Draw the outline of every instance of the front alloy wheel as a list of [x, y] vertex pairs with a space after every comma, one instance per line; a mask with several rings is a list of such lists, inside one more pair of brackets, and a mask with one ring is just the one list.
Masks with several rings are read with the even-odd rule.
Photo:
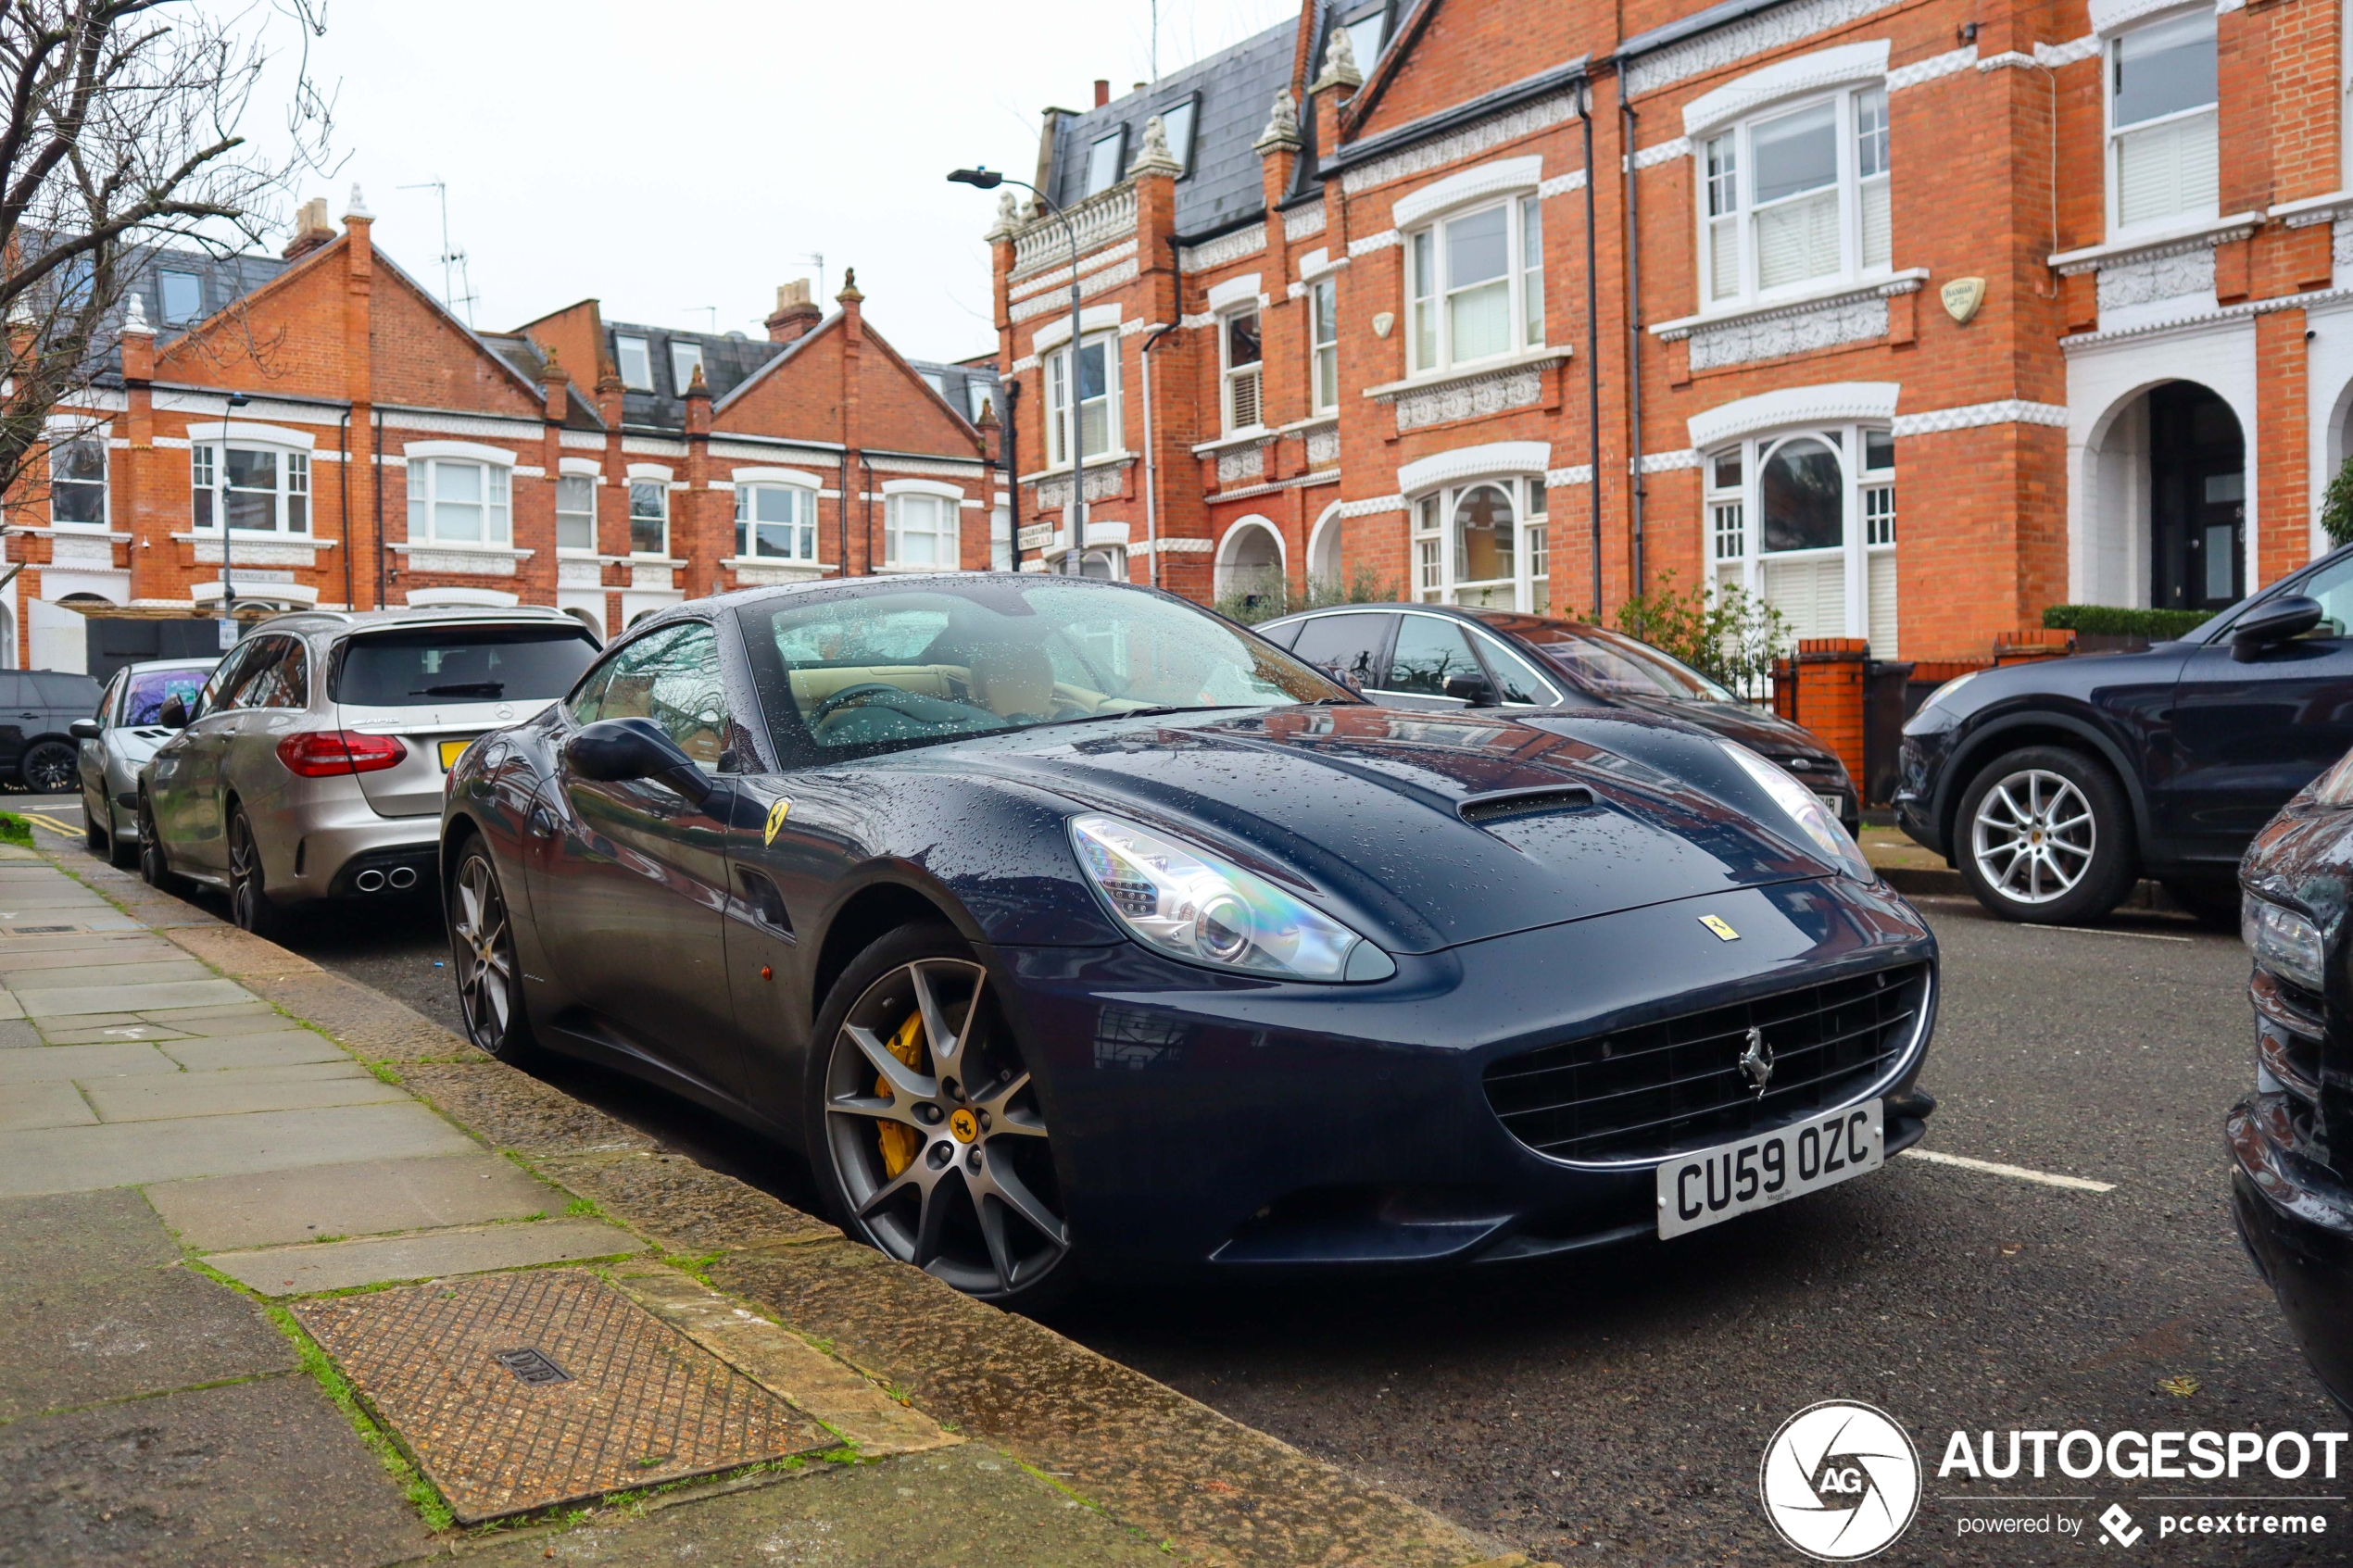
[[1957, 859], [1969, 889], [1988, 910], [2006, 918], [2032, 922], [2063, 924], [2103, 916], [2120, 899], [2136, 873], [2129, 817], [2120, 791], [2106, 770], [2076, 751], [2039, 746], [2003, 756], [1979, 773], [1959, 803]]
[[20, 773], [25, 786], [32, 793], [44, 795], [64, 793], [74, 785], [77, 768], [77, 754], [73, 748], [56, 741], [44, 741], [29, 748], [20, 763]]
[[1031, 1079], [988, 992], [986, 970], [967, 957], [923, 957], [890, 967], [859, 992], [836, 1033], [823, 1088], [824, 1142], [846, 1216], [880, 1249], [982, 1299], [1033, 1301], [1071, 1248], [1045, 1126], [1036, 1104]]
[[266, 938], [274, 935], [278, 924], [277, 910], [267, 891], [260, 854], [247, 815], [241, 806], [232, 809], [228, 836], [231, 905], [233, 922], [242, 930]]
[[168, 857], [157, 830], [152, 802], [143, 792], [139, 798], [137, 812], [139, 837], [138, 852], [140, 872], [143, 881], [160, 891], [177, 893], [182, 885], [182, 879], [170, 870]]
[[471, 1043], [491, 1055], [512, 1060], [528, 1040], [528, 1023], [522, 1016], [522, 1002], [517, 985], [519, 974], [510, 919], [497, 873], [479, 837], [467, 843], [448, 898], [447, 918], [462, 1015]]

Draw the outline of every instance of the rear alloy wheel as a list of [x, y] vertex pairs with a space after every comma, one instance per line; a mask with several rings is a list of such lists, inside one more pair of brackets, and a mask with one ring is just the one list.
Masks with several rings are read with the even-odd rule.
[[268, 894], [260, 854], [246, 814], [241, 805], [232, 808], [228, 835], [231, 905], [233, 922], [241, 930], [267, 938], [274, 935], [280, 924], [278, 910]]
[[462, 1016], [471, 1043], [492, 1056], [512, 1061], [528, 1050], [531, 1035], [521, 993], [510, 919], [497, 872], [480, 836], [466, 840], [447, 901], [447, 917]]
[[1033, 1308], [1063, 1285], [1071, 1246], [1049, 1139], [1029, 1073], [990, 994], [987, 972], [951, 931], [922, 927], [896, 934], [862, 957], [838, 984], [818, 1037], [831, 1041], [819, 1098], [823, 1170], [844, 1225], [895, 1259], [916, 1265], [967, 1294], [1005, 1304]]
[[168, 858], [157, 834], [151, 801], [143, 793], [139, 798], [138, 813], [139, 837], [138, 854], [141, 876], [145, 883], [158, 890], [177, 894], [183, 887], [183, 879], [170, 870]]
[[43, 741], [29, 748], [20, 761], [20, 775], [25, 785], [32, 793], [45, 795], [63, 793], [74, 784], [78, 759], [74, 748], [57, 741]]
[[1957, 819], [1957, 856], [1964, 880], [1982, 906], [2001, 917], [2028, 922], [2063, 924], [2103, 917], [2120, 900], [2135, 875], [2130, 822], [2120, 793], [2105, 770], [2078, 753], [2057, 747], [2031, 747], [2001, 757], [1979, 773], [1963, 797]]

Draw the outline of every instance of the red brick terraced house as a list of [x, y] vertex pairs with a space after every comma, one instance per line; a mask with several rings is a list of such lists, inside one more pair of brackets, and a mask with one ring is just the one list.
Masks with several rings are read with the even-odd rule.
[[[1345, 579], [1364, 568], [1426, 599], [1590, 613], [1665, 581], [1741, 583], [1778, 605], [1801, 637], [1863, 639], [1877, 659], [1972, 659], [2055, 602], [2204, 608], [2225, 603], [2314, 555], [2322, 489], [2353, 446], [2353, 203], [2346, 169], [2344, 10], [2318, 0], [1731, 0], [1701, 9], [1669, 0], [1308, 0], [1295, 19], [1136, 94], [1047, 116], [1037, 177], [1064, 215], [1003, 205], [992, 232], [1002, 368], [1023, 383], [1017, 510], [1045, 568], [1070, 547], [1072, 449], [1085, 451], [1087, 568], [1206, 597], [1269, 572]], [[1065, 218], [1078, 232], [1082, 321], [1074, 369]]]
[[[55, 417], [47, 485], [10, 505], [7, 553], [24, 568], [0, 596], [10, 663], [81, 671], [93, 654], [153, 652], [160, 623], [218, 616], [232, 583], [241, 616], [300, 607], [555, 604], [607, 636], [661, 606], [728, 588], [852, 574], [991, 565], [996, 377], [988, 368], [907, 361], [865, 320], [853, 276], [827, 315], [800, 282], [783, 287], [765, 340], [605, 321], [590, 299], [503, 333], [472, 332], [374, 246], [358, 189], [336, 232], [322, 200], [308, 203], [284, 258], [165, 251], [147, 257], [126, 306], [110, 370]], [[996, 520], [1000, 557], [1010, 552], [1010, 511]]]

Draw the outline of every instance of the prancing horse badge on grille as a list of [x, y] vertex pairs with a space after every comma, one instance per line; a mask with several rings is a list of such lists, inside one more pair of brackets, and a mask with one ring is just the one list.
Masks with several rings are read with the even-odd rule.
[[1761, 1098], [1766, 1091], [1773, 1073], [1775, 1058], [1772, 1048], [1765, 1041], [1760, 1028], [1752, 1025], [1746, 1032], [1745, 1047], [1737, 1063], [1738, 1069], [1752, 1089]]

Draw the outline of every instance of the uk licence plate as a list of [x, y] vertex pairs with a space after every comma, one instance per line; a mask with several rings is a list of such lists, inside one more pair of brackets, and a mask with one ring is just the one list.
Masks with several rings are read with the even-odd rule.
[[457, 739], [440, 741], [438, 747], [438, 758], [441, 768], [446, 772], [449, 770], [476, 737], [470, 736]]
[[1818, 794], [1818, 798], [1824, 808], [1835, 818], [1842, 818], [1844, 807], [1844, 802], [1842, 797], [1834, 794]]
[[1662, 1163], [1656, 1170], [1657, 1227], [1661, 1239], [1686, 1234], [1832, 1185], [1881, 1167], [1884, 1160], [1882, 1103], [1876, 1099], [1736, 1142], [1676, 1157]]

